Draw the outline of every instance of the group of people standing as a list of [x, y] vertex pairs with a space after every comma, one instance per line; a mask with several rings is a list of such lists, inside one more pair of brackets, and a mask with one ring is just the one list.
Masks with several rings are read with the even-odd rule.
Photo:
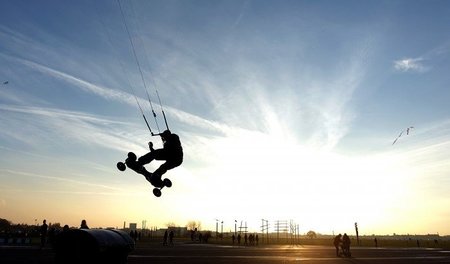
[[[244, 244], [245, 246], [250, 245], [252, 246], [260, 244], [259, 243], [259, 238], [257, 234], [253, 234], [247, 235], [247, 233], [245, 233], [244, 238]], [[239, 246], [241, 243], [241, 235], [240, 233], [236, 236], [234, 233], [232, 236], [232, 242], [234, 246], [236, 239]]]
[[172, 246], [174, 245], [173, 240], [174, 236], [174, 232], [172, 229], [169, 233], [168, 230], [166, 230], [164, 234], [163, 241], [163, 246]]
[[[40, 241], [40, 248], [43, 249], [47, 243], [47, 239], [49, 239], [51, 243], [58, 231], [53, 227], [50, 228], [45, 219], [44, 219], [42, 224], [39, 229]], [[80, 229], [89, 229], [86, 220], [82, 220], [80, 225]], [[63, 232], [69, 230], [69, 226], [65, 224], [62, 230]]]
[[344, 235], [338, 234], [334, 239], [333, 243], [336, 249], [336, 256], [341, 257], [339, 256], [351, 257], [350, 247], [351, 241], [349, 237], [345, 232]]

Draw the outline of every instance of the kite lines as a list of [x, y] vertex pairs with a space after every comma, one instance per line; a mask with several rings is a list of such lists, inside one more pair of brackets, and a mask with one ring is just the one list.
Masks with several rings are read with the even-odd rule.
[[[120, 0], [117, 0], [119, 7], [123, 23], [127, 33], [128, 38], [130, 42], [136, 64], [139, 70], [140, 75], [151, 110], [159, 133], [161, 133], [157, 119], [157, 116], [152, 103], [144, 76], [138, 57], [137, 58], [136, 48], [131, 35], [130, 31], [126, 22], [125, 16]], [[152, 136], [157, 135], [152, 131], [151, 127], [148, 122], [143, 110], [132, 87], [131, 86], [131, 90], [139, 108], [142, 114], [144, 120]], [[167, 129], [169, 129], [165, 113], [163, 109], [160, 97], [156, 88], [156, 84], [153, 79], [154, 86], [155, 84], [155, 89], [163, 116], [165, 124]]]

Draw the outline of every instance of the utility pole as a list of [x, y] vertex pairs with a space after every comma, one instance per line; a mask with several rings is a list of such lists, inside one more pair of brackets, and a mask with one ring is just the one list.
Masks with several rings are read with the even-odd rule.
[[360, 244], [359, 235], [358, 226], [357, 222], [355, 222], [355, 225], [356, 235], [358, 247]]
[[218, 221], [220, 220], [216, 219], [215, 218], [216, 222], [216, 240], [218, 237]]

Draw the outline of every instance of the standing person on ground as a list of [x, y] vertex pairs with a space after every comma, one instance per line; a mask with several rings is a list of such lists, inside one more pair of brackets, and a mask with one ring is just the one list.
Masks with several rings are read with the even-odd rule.
[[80, 229], [89, 229], [89, 226], [88, 228], [86, 220], [82, 220], [80, 227]]
[[41, 249], [44, 248], [47, 238], [48, 226], [46, 223], [46, 220], [44, 218], [43, 223], [40, 228], [41, 247]]
[[174, 245], [173, 240], [174, 236], [174, 232], [172, 229], [169, 234], [169, 245], [172, 246]]
[[339, 251], [341, 246], [342, 238], [341, 240], [342, 235], [340, 234], [338, 234], [334, 239], [333, 243], [335, 247], [336, 251], [336, 256], [340, 257], [340, 253]]
[[351, 242], [350, 239], [346, 233], [345, 232], [342, 238], [342, 245], [344, 256], [349, 257], [351, 257], [350, 246]]
[[167, 239], [168, 241], [168, 231], [166, 230], [164, 234], [163, 241], [163, 246], [167, 246], [168, 244]]

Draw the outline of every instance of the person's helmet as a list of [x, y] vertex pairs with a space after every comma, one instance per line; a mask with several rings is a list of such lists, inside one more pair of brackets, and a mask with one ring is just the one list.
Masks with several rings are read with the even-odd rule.
[[171, 135], [171, 134], [170, 130], [165, 130], [165, 131], [161, 133], [161, 136], [165, 138], [166, 138]]

